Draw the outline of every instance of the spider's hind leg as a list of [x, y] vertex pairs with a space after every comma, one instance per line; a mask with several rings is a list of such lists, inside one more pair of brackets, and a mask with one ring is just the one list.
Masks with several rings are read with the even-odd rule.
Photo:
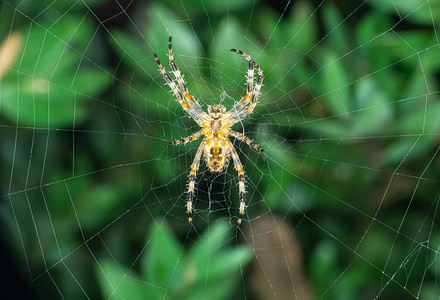
[[229, 131], [229, 135], [233, 136], [233, 137], [242, 141], [249, 145], [252, 148], [258, 151], [264, 152], [263, 151], [265, 150], [260, 147], [260, 146], [244, 135], [234, 131], [230, 130]]
[[190, 171], [188, 188], [187, 201], [186, 205], [188, 218], [189, 223], [192, 223], [192, 205], [194, 194], [195, 189], [195, 185], [196, 173], [200, 164], [201, 155], [202, 155], [204, 148], [205, 144], [204, 140], [200, 145], [194, 158], [193, 162], [191, 166], [191, 171]]
[[240, 225], [242, 221], [242, 218], [244, 214], [245, 206], [245, 175], [244, 173], [243, 166], [240, 161], [239, 157], [234, 147], [230, 141], [229, 141], [228, 145], [230, 148], [231, 155], [234, 165], [235, 168], [238, 174], [239, 180], [239, 197], [240, 201], [239, 212], [239, 217], [236, 224]]

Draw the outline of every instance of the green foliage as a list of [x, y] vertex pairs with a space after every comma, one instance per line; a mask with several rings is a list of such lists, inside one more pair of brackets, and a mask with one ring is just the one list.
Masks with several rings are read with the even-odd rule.
[[338, 56], [330, 52], [323, 55], [324, 61], [324, 68], [322, 73], [321, 71], [323, 93], [327, 95], [328, 104], [326, 103], [331, 113], [343, 117], [343, 115], [352, 110], [351, 107], [350, 91], [347, 87], [349, 83], [343, 63], [339, 60]]
[[113, 299], [141, 299], [146, 297], [150, 299], [199, 299], [207, 295], [212, 299], [230, 299], [237, 285], [240, 267], [245, 265], [252, 257], [252, 251], [247, 247], [243, 246], [229, 247], [225, 246], [231, 234], [231, 229], [227, 223], [218, 222], [196, 242], [188, 252], [182, 251], [182, 247], [167, 225], [155, 225], [149, 234], [146, 243], [147, 247], [141, 258], [141, 265], [140, 274], [125, 268], [120, 268], [117, 264], [107, 261], [100, 263], [96, 270], [105, 297]]
[[52, 26], [50, 31], [44, 29], [44, 27], [32, 26], [22, 32], [20, 37], [23, 41], [27, 37], [31, 37], [22, 42], [22, 46], [12, 67], [17, 72], [9, 72], [2, 80], [2, 87], [0, 91], [0, 97], [2, 101], [2, 113], [12, 121], [22, 125], [51, 128], [67, 127], [83, 121], [87, 116], [87, 112], [83, 103], [87, 97], [93, 97], [109, 86], [111, 76], [103, 69], [87, 67], [83, 67], [82, 58], [79, 54], [83, 53], [92, 37], [92, 25], [90, 21], [83, 21], [79, 18], [68, 16], [61, 22], [57, 22]]
[[[435, 0], [427, 2], [422, 0], [415, 0], [411, 1], [399, 0], [390, 2], [386, 1], [376, 0], [372, 0], [369, 4], [373, 6], [382, 11], [392, 14], [397, 14], [403, 17], [407, 17], [414, 22], [426, 25], [432, 25], [433, 20], [438, 20], [440, 16], [440, 0]], [[420, 9], [422, 7], [425, 9]]]
[[[440, 126], [439, 41], [440, 0], [371, 0], [362, 5], [355, 1], [326, 1], [318, 9], [314, 1], [293, 1], [282, 15], [268, 2], [248, 0], [132, 1], [127, 10], [117, 7], [111, 18], [102, 17], [109, 1], [6, 1], [0, 13], [0, 35], [2, 44], [12, 32], [21, 39], [14, 61], [0, 77], [0, 171], [2, 225], [14, 253], [28, 251], [16, 260], [26, 270], [49, 271], [50, 279], [40, 290], [61, 291], [64, 298], [77, 299], [84, 295], [72, 286], [71, 269], [90, 298], [149, 299], [232, 299], [240, 284], [250, 285], [246, 267], [252, 256], [250, 248], [229, 242], [233, 234], [231, 224], [218, 222], [230, 207], [230, 215], [237, 215], [236, 174], [232, 168], [214, 179], [208, 172], [198, 177], [197, 208], [193, 227], [186, 224], [184, 206], [187, 175], [198, 142], [172, 148], [167, 142], [193, 133], [199, 127], [185, 115], [165, 84], [153, 57], [154, 51], [169, 71], [167, 40], [172, 34], [175, 59], [191, 92], [204, 106], [218, 102], [223, 91], [229, 96], [223, 102], [229, 108], [244, 95], [248, 62], [228, 49], [237, 48], [249, 53], [265, 72], [264, 86], [254, 113], [233, 129], [245, 132], [266, 150], [263, 155], [236, 143], [246, 171], [248, 205], [244, 220], [249, 221], [269, 210], [294, 228], [304, 252], [306, 273], [315, 295], [331, 299], [359, 299], [373, 289], [375, 297], [384, 285], [394, 299], [408, 295], [401, 286], [394, 288], [393, 283], [404, 283], [407, 291], [420, 291], [420, 299], [438, 298], [438, 260], [434, 256], [440, 240], [436, 224], [431, 203], [438, 192], [438, 157], [431, 161], [438, 148]], [[219, 210], [207, 205], [225, 205]], [[429, 241], [426, 250], [419, 241]], [[204, 234], [193, 240], [193, 232]], [[202, 218], [209, 213], [209, 223]], [[124, 22], [113, 21], [122, 16]]]

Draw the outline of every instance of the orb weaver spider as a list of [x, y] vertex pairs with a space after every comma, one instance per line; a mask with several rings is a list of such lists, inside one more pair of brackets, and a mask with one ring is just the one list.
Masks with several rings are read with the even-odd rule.
[[[243, 134], [230, 129], [235, 123], [239, 122], [251, 114], [255, 108], [262, 84], [264, 76], [262, 71], [249, 55], [240, 50], [232, 49], [230, 51], [235, 52], [243, 56], [249, 63], [247, 75], [247, 94], [227, 112], [225, 106], [220, 104], [208, 106], [208, 113], [204, 112], [198, 102], [189, 93], [184, 80], [174, 61], [172, 49], [172, 38], [170, 35], [168, 45], [170, 66], [177, 84], [174, 81], [166, 71], [160, 62], [156, 53], [154, 53], [154, 57], [165, 80], [185, 112], [203, 129], [185, 138], [170, 142], [173, 145], [183, 144], [197, 139], [204, 135], [204, 138], [199, 146], [193, 161], [190, 172], [186, 206], [189, 223], [192, 223], [192, 204], [194, 195], [196, 174], [199, 167], [201, 156], [203, 155], [211, 172], [220, 172], [227, 166], [231, 157], [235, 168], [238, 173], [239, 183], [239, 197], [240, 201], [239, 212], [239, 216], [237, 224], [241, 224], [245, 209], [245, 176], [243, 166], [240, 161], [238, 154], [228, 137], [231, 136], [246, 143], [252, 148], [259, 151], [264, 151], [263, 149]], [[254, 67], [257, 69], [258, 75], [255, 86], [254, 85]]]

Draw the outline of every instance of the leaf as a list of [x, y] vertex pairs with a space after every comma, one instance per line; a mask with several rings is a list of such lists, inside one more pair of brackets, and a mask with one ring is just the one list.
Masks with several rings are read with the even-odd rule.
[[194, 267], [197, 272], [195, 275], [198, 280], [203, 282], [209, 274], [208, 267], [211, 261], [215, 259], [214, 253], [219, 250], [220, 247], [225, 245], [226, 241], [229, 236], [230, 228], [226, 222], [217, 222], [206, 231], [199, 242], [191, 249], [189, 258], [191, 263], [194, 264]]
[[[429, 245], [430, 249], [435, 249], [437, 252], [440, 248], [440, 234], [437, 232], [433, 234], [429, 241]], [[436, 259], [436, 256], [434, 256], [434, 263], [429, 269], [431, 274], [433, 274], [437, 277], [440, 276], [440, 260]]]
[[331, 241], [325, 240], [319, 243], [311, 254], [311, 265], [310, 269], [312, 272], [312, 277], [319, 282], [324, 286], [328, 286], [327, 285], [333, 277], [328, 275], [337, 273], [337, 267], [335, 259], [338, 255], [337, 251], [337, 247]]
[[[111, 185], [96, 185], [88, 186], [88, 185], [80, 188], [85, 189], [83, 193], [76, 202], [77, 207], [77, 211], [81, 216], [81, 225], [84, 230], [92, 229], [95, 228], [104, 222], [109, 220], [117, 211], [117, 207], [119, 207], [124, 197], [123, 192], [117, 186]], [[80, 190], [78, 186], [76, 190]]]
[[141, 266], [145, 281], [164, 288], [169, 289], [181, 279], [182, 264], [180, 263], [181, 247], [177, 240], [171, 233], [167, 226], [163, 225], [154, 226], [150, 234], [151, 240], [149, 243], [148, 250], [142, 258]]
[[241, 279], [237, 276], [230, 276], [223, 278], [220, 282], [219, 280], [203, 282], [202, 284], [196, 286], [190, 290], [188, 294], [180, 299], [191, 300], [208, 299], [207, 296], [209, 296], [209, 300], [216, 300], [235, 299], [237, 298], [235, 294], [236, 290], [236, 286], [240, 283]]
[[132, 35], [127, 34], [125, 31], [115, 29], [111, 31], [110, 38], [111, 43], [120, 56], [132, 69], [137, 71], [146, 80], [150, 81], [155, 77], [162, 79], [155, 61], [152, 54], [156, 52], [163, 66], [170, 72], [168, 61], [168, 42], [169, 36], [172, 36], [174, 59], [178, 68], [181, 69], [183, 74], [190, 73], [185, 70], [186, 65], [197, 66], [191, 69], [191, 73], [195, 75], [199, 74], [200, 63], [198, 60], [200, 56], [201, 48], [190, 26], [189, 22], [183, 21], [169, 9], [165, 6], [157, 3], [150, 4], [146, 13], [148, 22], [147, 24], [139, 24], [138, 27], [142, 28], [145, 33], [145, 41], [140, 42]]
[[324, 54], [324, 66], [321, 72], [321, 76], [322, 88], [325, 99], [325, 104], [332, 114], [340, 115], [344, 115], [351, 111], [350, 98], [350, 91], [348, 83], [348, 76], [341, 59], [334, 53], [327, 50]]
[[252, 250], [248, 247], [242, 246], [238, 246], [235, 248], [228, 249], [222, 251], [215, 255], [215, 258], [211, 260], [208, 266], [208, 270], [207, 277], [208, 280], [214, 280], [217, 278], [221, 278], [237, 271], [245, 266], [249, 262], [253, 255]]
[[[440, 105], [433, 96], [427, 98], [422, 96], [417, 98], [417, 102], [412, 101], [413, 103], [407, 107], [403, 114], [399, 116], [391, 129], [393, 132], [404, 135], [386, 149], [384, 156], [389, 163], [400, 163], [404, 157], [409, 156], [408, 160], [420, 157], [426, 157], [426, 153], [429, 153], [437, 143], [437, 135], [440, 130], [440, 118], [437, 117], [440, 115]], [[418, 138], [418, 135], [424, 135], [414, 144]]]
[[[305, 53], [309, 51], [316, 43], [318, 32], [318, 26], [316, 12], [314, 13], [311, 5], [307, 2], [298, 2], [292, 6], [291, 13], [285, 25], [286, 27], [286, 35], [289, 43], [285, 46], [294, 48], [296, 50]], [[284, 38], [279, 40], [284, 42]]]
[[[143, 286], [141, 286], [140, 281], [136, 279], [134, 275], [129, 272], [122, 270], [116, 265], [108, 261], [105, 261], [100, 263], [96, 269], [101, 290], [104, 294], [106, 299], [146, 299], [147, 294], [149, 299], [161, 299], [158, 297], [152, 297], [152, 293], [145, 293]], [[164, 289], [162, 293], [163, 295], [166, 291]], [[154, 293], [157, 295], [160, 293], [156, 292]], [[155, 290], [160, 291], [157, 287]]]
[[356, 105], [356, 109], [352, 115], [352, 124], [349, 129], [353, 131], [353, 136], [362, 135], [368, 135], [383, 130], [383, 127], [386, 123], [391, 121], [393, 116], [393, 111], [390, 105], [388, 104], [386, 95], [381, 90], [374, 80], [368, 78], [362, 80], [356, 84], [354, 101]]
[[0, 12], [0, 39], [3, 39], [10, 34], [11, 34], [11, 27], [10, 25], [12, 24], [11, 20], [14, 16], [14, 8], [11, 6], [7, 5], [3, 5]]
[[204, 0], [203, 5], [210, 14], [216, 14], [218, 15], [235, 11], [241, 10], [247, 7], [251, 9], [252, 5], [255, 5], [255, 1], [251, 0], [242, 0], [228, 1], [208, 0]]
[[[238, 88], [236, 92], [242, 95], [245, 90], [245, 85], [246, 81], [245, 76], [247, 74], [248, 64], [247, 60], [242, 56], [236, 53], [231, 52], [230, 49], [238, 49], [245, 52], [258, 62], [256, 58], [257, 54], [259, 54], [255, 48], [254, 39], [248, 35], [244, 39], [244, 32], [237, 20], [233, 16], [222, 20], [214, 34], [214, 38], [211, 49], [213, 62], [211, 62], [214, 79], [214, 82], [217, 83], [218, 87], [225, 90], [228, 94], [232, 94], [227, 90], [231, 87]], [[237, 85], [237, 82], [244, 84]]]
[[404, 158], [406, 161], [410, 160], [414, 160], [418, 158], [425, 158], [429, 152], [433, 149], [433, 145], [435, 145], [436, 139], [432, 136], [428, 135], [424, 136], [417, 141], [417, 136], [402, 137], [397, 141], [387, 147], [384, 152], [384, 157], [386, 162], [390, 164], [400, 164]]
[[279, 15], [274, 11], [270, 9], [267, 9], [264, 14], [261, 15], [258, 21], [260, 34], [263, 38], [263, 40], [269, 40], [269, 36], [271, 39], [271, 48], [280, 47], [285, 47], [285, 41], [281, 38], [284, 33], [279, 30], [272, 30], [278, 26], [283, 26], [283, 23], [279, 24]]
[[400, 117], [398, 122], [396, 122], [395, 127], [397, 131], [403, 134], [437, 134], [440, 130], [440, 118], [437, 116], [440, 116], [440, 104], [435, 97], [427, 98], [421, 96], [415, 104], [407, 111], [406, 111], [404, 116]]
[[330, 119], [313, 119], [309, 121], [302, 124], [296, 126], [301, 127], [308, 131], [313, 131], [314, 135], [322, 138], [326, 137], [327, 138], [334, 139], [334, 142], [337, 143], [338, 139], [351, 136], [350, 129], [343, 123], [338, 120]]
[[368, 1], [369, 5], [373, 6], [380, 10], [388, 13], [397, 15], [401, 18], [404, 18], [412, 21], [416, 23], [432, 26], [434, 21], [440, 18], [440, 0], [432, 0], [428, 1], [422, 0], [413, 0], [409, 1], [405, 0], [396, 0], [390, 1], [376, 0], [372, 0]]
[[[225, 15], [225, 13], [229, 13], [245, 9], [247, 6], [249, 10], [254, 3], [254, 0], [244, 0], [228, 1], [208, 0], [204, 0], [202, 6], [200, 0], [186, 0], [184, 3], [184, 7], [188, 17], [192, 19], [193, 21], [202, 18], [203, 22], [202, 24], [205, 24], [203, 18], [209, 15], [211, 19], [218, 18], [219, 15]], [[181, 6], [176, 6], [177, 1], [173, 0], [163, 0], [160, 2], [166, 3], [168, 6], [173, 7], [178, 10]], [[196, 28], [199, 24], [194, 21]]]
[[[133, 72], [136, 71], [146, 80], [151, 81], [152, 77], [159, 76], [158, 68], [153, 56], [153, 52], [148, 48], [139, 44], [136, 40], [126, 33], [125, 31], [115, 29], [111, 31], [111, 35], [108, 39], [123, 60], [131, 69]], [[166, 35], [163, 38], [163, 46], [166, 47]]]
[[[73, 78], [72, 74], [77, 68], [79, 62], [88, 46], [92, 39], [93, 35], [93, 24], [87, 19], [79, 18], [73, 15], [66, 15], [66, 17], [60, 21], [53, 24], [48, 23], [41, 26], [32, 26], [29, 31], [23, 33], [23, 36], [29, 37], [26, 41], [26, 47], [23, 48], [22, 60], [17, 67], [22, 73], [31, 74], [35, 77], [47, 79], [53, 82], [58, 82], [59, 76], [55, 76], [69, 71], [69, 78]], [[50, 31], [44, 28], [50, 26]], [[71, 65], [76, 62], [75, 66]]]
[[[168, 39], [170, 35], [173, 37], [173, 51], [177, 65], [179, 66], [179, 60], [182, 59], [186, 63], [194, 60], [194, 57], [200, 56], [200, 46], [190, 26], [190, 22], [181, 19], [166, 7], [157, 3], [148, 6], [147, 14], [149, 22], [146, 28], [146, 37], [148, 42], [158, 55], [160, 58], [168, 55]], [[155, 63], [154, 59], [151, 63]]]
[[218, 221], [213, 224], [205, 231], [200, 240], [199, 243], [195, 244], [193, 249], [191, 251], [192, 256], [204, 253], [209, 254], [217, 250], [224, 245], [229, 236], [230, 227], [227, 223], [222, 221]]
[[10, 121], [29, 126], [43, 127], [44, 128], [53, 127], [58, 128], [62, 126], [72, 126], [74, 121], [77, 123], [81, 122], [86, 116], [86, 112], [81, 104], [76, 104], [75, 96], [63, 89], [55, 87], [53, 88], [49, 82], [35, 78], [27, 78], [22, 76], [20, 88], [20, 90], [17, 94], [17, 82], [4, 82], [0, 94], [2, 101], [2, 113], [9, 117]]
[[68, 89], [76, 92], [72, 94], [77, 95], [76, 91], [78, 91], [82, 94], [88, 98], [92, 95], [99, 94], [105, 91], [109, 84], [111, 80], [110, 75], [106, 72], [100, 69], [90, 68], [83, 68], [72, 79], [68, 79], [68, 83], [72, 85]]
[[331, 2], [327, 2], [323, 7], [322, 14], [323, 12], [323, 23], [326, 29], [327, 35], [324, 39], [330, 43], [335, 51], [337, 50], [340, 54], [346, 54], [350, 48], [347, 41], [347, 37], [349, 36], [348, 31], [342, 18], [340, 13], [335, 5]]
[[[392, 26], [391, 17], [378, 11], [375, 11], [370, 13], [366, 13], [364, 17], [358, 22], [356, 29], [356, 35], [357, 45], [361, 45], [366, 44], [366, 47], [360, 47], [359, 51], [372, 53], [377, 49], [369, 43], [375, 43], [377, 37], [381, 36], [384, 32], [388, 31]], [[371, 40], [374, 38], [374, 41]]]
[[245, 49], [244, 45], [243, 34], [237, 20], [233, 18], [232, 19], [228, 18], [221, 21], [214, 36], [214, 40], [212, 44], [212, 64], [214, 76], [220, 87], [227, 86], [235, 86], [236, 81], [240, 81], [243, 77], [239, 75], [239, 65], [243, 71], [243, 76], [248, 65], [247, 61], [240, 55], [230, 52], [230, 49]]
[[36, 25], [23, 35], [29, 37], [15, 62], [13, 68], [2, 79], [2, 86], [0, 93], [2, 112], [13, 122], [29, 126], [44, 127], [53, 127], [72, 126], [73, 122], [79, 123], [86, 117], [87, 112], [81, 102], [88, 97], [92, 97], [108, 86], [111, 78], [109, 74], [100, 68], [85, 67], [81, 62], [84, 53], [92, 38], [91, 23], [68, 15], [63, 22], [58, 22], [52, 26], [50, 32]]

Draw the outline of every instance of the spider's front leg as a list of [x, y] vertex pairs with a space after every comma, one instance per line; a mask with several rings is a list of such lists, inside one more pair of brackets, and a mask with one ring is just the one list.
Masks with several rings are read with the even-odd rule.
[[169, 61], [173, 74], [176, 79], [180, 89], [181, 94], [188, 105], [189, 105], [190, 109], [188, 112], [191, 117], [201, 126], [201, 120], [205, 117], [207, 117], [206, 113], [202, 109], [199, 103], [194, 98], [194, 97], [189, 94], [188, 89], [186, 85], [182, 75], [179, 69], [178, 69], [174, 60], [174, 57], [172, 49], [172, 38], [170, 35], [168, 44], [169, 56]]
[[[240, 50], [234, 49], [229, 50], [243, 56], [249, 63], [248, 73], [247, 78], [248, 78], [247, 87], [247, 93], [243, 99], [238, 103], [230, 110], [232, 116], [233, 124], [245, 118], [252, 113], [257, 103], [258, 98], [262, 85], [264, 77], [263, 72], [257, 63], [247, 54]], [[255, 86], [253, 86], [253, 72], [254, 66], [257, 70], [258, 74], [257, 80]], [[250, 106], [245, 106], [249, 103], [250, 101]]]
[[165, 80], [167, 84], [171, 89], [177, 98], [178, 101], [184, 110], [185, 112], [189, 113], [190, 109], [190, 105], [185, 101], [183, 96], [174, 82], [167, 72], [166, 72], [164, 68], [160, 62], [156, 53], [154, 53], [154, 57], [161, 73]]
[[186, 203], [188, 219], [189, 223], [192, 223], [192, 203], [194, 195], [195, 185], [196, 173], [198, 169], [200, 162], [201, 156], [203, 152], [205, 144], [205, 139], [200, 145], [194, 158], [192, 165], [191, 164], [191, 169], [189, 177], [189, 181], [187, 199], [187, 205]]

